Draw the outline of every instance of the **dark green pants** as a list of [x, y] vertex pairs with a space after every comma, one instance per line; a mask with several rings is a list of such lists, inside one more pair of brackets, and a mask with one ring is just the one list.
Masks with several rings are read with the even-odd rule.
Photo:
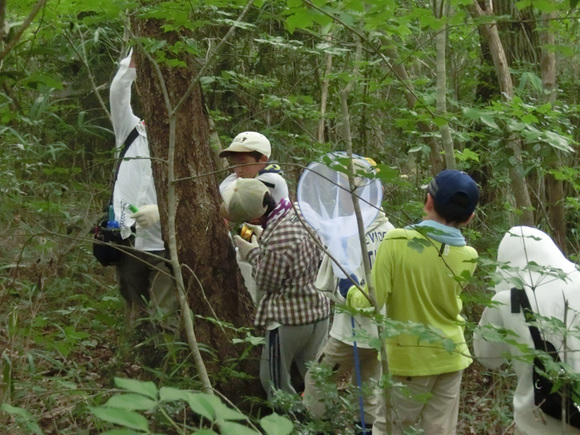
[[178, 304], [173, 276], [165, 260], [165, 251], [146, 252], [128, 248], [122, 255], [120, 263], [116, 266], [119, 285], [121, 294], [127, 303], [129, 322], [131, 323], [139, 317], [147, 316], [166, 318], [175, 327]]

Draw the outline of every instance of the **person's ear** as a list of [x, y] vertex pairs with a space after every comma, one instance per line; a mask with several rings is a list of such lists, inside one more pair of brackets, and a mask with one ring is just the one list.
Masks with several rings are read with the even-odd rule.
[[473, 212], [470, 217], [463, 223], [463, 225], [467, 225], [471, 222], [475, 215]]
[[268, 156], [264, 155], [261, 155], [261, 156], [258, 160], [259, 163], [264, 163], [268, 162]]
[[433, 198], [430, 193], [427, 193], [427, 194], [424, 207], [424, 211], [427, 212], [432, 211], [434, 208], [434, 202]]

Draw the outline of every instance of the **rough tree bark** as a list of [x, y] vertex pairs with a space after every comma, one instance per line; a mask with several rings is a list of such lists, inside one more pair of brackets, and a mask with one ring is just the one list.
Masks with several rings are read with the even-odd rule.
[[[437, 113], [444, 120], [447, 114], [446, 104], [447, 86], [446, 53], [447, 35], [447, 23], [436, 33], [436, 53], [437, 83], [436, 87], [437, 93], [437, 100], [436, 105]], [[446, 169], [456, 169], [456, 163], [454, 151], [454, 146], [450, 131], [449, 124], [445, 123], [439, 127], [442, 142], [445, 153], [445, 157]], [[446, 3], [442, 0], [434, 0], [433, 5], [435, 16], [441, 21], [447, 15], [443, 13]]]
[[[554, 34], [550, 32], [549, 25], [550, 21], [556, 17], [556, 13], [552, 12], [544, 15], [541, 21], [541, 31], [540, 35], [541, 53], [540, 60], [541, 76], [543, 85], [545, 101], [553, 104], [556, 100], [557, 96], [556, 89], [556, 57], [554, 52], [549, 48], [555, 44]], [[546, 192], [548, 203], [548, 209], [550, 225], [554, 235], [554, 239], [564, 254], [567, 255], [566, 229], [564, 203], [565, 195], [563, 181], [557, 179], [551, 173], [547, 173], [545, 177]], [[547, 164], [549, 169], [560, 169], [562, 165], [562, 159], [558, 150], [553, 149]]]
[[[516, 201], [516, 206], [521, 212], [520, 223], [524, 225], [534, 226], [534, 216], [527, 184], [523, 176], [522, 161], [522, 143], [520, 138], [513, 134], [507, 138], [508, 147], [512, 150], [516, 163], [510, 169], [510, 178], [512, 190]], [[501, 93], [503, 98], [508, 101], [514, 97], [513, 84], [507, 60], [502, 42], [500, 39], [497, 26], [494, 22], [488, 22], [479, 24], [479, 28], [488, 43], [498, 80]], [[492, 5], [491, 1], [486, 2], [486, 11], [482, 10], [477, 0], [474, 0], [468, 9], [474, 18], [493, 14]]]
[[[234, 251], [228, 235], [226, 226], [219, 212], [220, 196], [214, 172], [217, 168], [210, 145], [211, 129], [200, 86], [196, 86], [176, 115], [175, 166], [175, 179], [188, 178], [176, 184], [176, 220], [177, 248], [189, 303], [194, 315], [232, 323], [235, 327], [252, 326], [254, 308], [248, 293], [245, 289], [236, 264]], [[174, 180], [168, 180], [167, 165], [169, 133], [168, 112], [154, 68], [144, 55], [137, 50], [136, 57], [138, 75], [137, 84], [140, 93], [151, 150], [158, 200], [165, 238], [169, 212], [166, 186]], [[224, 368], [225, 362], [239, 357], [244, 349], [243, 345], [233, 345], [234, 332], [226, 330], [212, 322], [195, 317], [195, 332], [197, 341], [215, 349], [215, 357], [205, 354], [205, 363], [211, 376]], [[183, 97], [198, 69], [192, 58], [182, 54], [179, 58], [187, 63], [187, 68], [170, 68], [164, 65], [159, 66], [173, 107]], [[260, 384], [254, 380], [236, 380], [225, 376], [221, 383], [214, 381], [214, 386], [230, 398], [241, 398], [240, 390], [249, 395], [262, 395]], [[174, 33], [163, 33], [160, 22], [152, 19], [134, 22], [135, 33], [139, 36], [166, 40], [171, 44], [180, 36]], [[257, 361], [245, 360], [237, 369], [248, 374], [257, 376]]]

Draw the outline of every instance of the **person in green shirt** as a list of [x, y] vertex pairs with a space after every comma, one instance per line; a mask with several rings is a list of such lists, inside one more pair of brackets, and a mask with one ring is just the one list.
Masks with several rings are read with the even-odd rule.
[[[463, 288], [458, 277], [464, 280], [472, 275], [476, 267], [477, 251], [467, 244], [459, 228], [470, 222], [479, 199], [479, 190], [473, 179], [463, 171], [443, 170], [428, 184], [424, 210], [425, 215], [421, 223], [389, 231], [379, 248], [372, 273], [377, 305], [381, 308], [386, 305], [388, 319], [419, 324], [437, 333], [442, 339], [423, 339], [416, 334], [405, 333], [386, 339], [386, 350], [389, 369], [396, 387], [392, 389], [393, 415], [390, 416], [395, 433], [416, 425], [427, 434], [455, 435], [458, 415], [460, 386], [463, 371], [471, 362], [470, 354], [464, 338], [464, 320], [461, 316], [462, 304], [460, 297]], [[370, 307], [369, 299], [354, 285], [347, 293], [347, 305], [354, 308]]]

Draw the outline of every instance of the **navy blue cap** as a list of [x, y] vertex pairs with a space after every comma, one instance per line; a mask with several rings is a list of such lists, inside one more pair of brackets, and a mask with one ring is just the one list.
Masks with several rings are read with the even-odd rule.
[[455, 211], [467, 219], [474, 211], [479, 199], [479, 190], [477, 185], [473, 179], [466, 173], [462, 171], [452, 170], [442, 170], [436, 177], [432, 179], [428, 186], [428, 191], [438, 205], [451, 209]]

